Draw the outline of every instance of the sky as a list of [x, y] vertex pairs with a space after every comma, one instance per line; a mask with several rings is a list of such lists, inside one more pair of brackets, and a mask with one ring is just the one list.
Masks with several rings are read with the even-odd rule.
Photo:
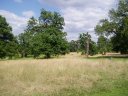
[[14, 31], [12, 31], [14, 35], [17, 35], [23, 32], [27, 25], [27, 20], [28, 22], [29, 18], [33, 16], [38, 19], [38, 18], [40, 14], [40, 10], [43, 8], [49, 11], [54, 11], [58, 12], [64, 17], [65, 21], [64, 31], [67, 32], [67, 38], [69, 41], [72, 40], [77, 40], [79, 36], [80, 33], [84, 33], [89, 32], [89, 34], [91, 34], [93, 40], [96, 41], [97, 39], [97, 37], [94, 31], [94, 28], [99, 21], [101, 19], [108, 18], [108, 14], [109, 10], [116, 7], [117, 5], [117, 1], [119, 0], [1, 0], [0, 3], [0, 15], [4, 16], [7, 20], [8, 23], [12, 26], [13, 30]]

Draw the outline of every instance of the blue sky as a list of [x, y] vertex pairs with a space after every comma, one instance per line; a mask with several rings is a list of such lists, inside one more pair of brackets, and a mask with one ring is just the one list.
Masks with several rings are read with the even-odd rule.
[[1, 0], [0, 3], [1, 1], [0, 5], [0, 9], [2, 10], [6, 10], [14, 13], [18, 15], [22, 15], [22, 13], [23, 11], [32, 10], [37, 13], [38, 13], [40, 8], [41, 8], [41, 4], [38, 4], [40, 3], [35, 0]]
[[51, 11], [55, 11], [59, 12], [59, 8], [58, 8], [54, 6], [50, 6], [45, 2], [41, 2], [38, 0], [1, 0], [0, 3], [0, 10], [4, 10], [12, 12], [16, 14], [17, 15], [21, 15], [19, 16], [23, 15], [22, 12], [29, 11], [31, 10], [32, 11], [36, 14], [34, 14], [38, 19], [40, 12], [40, 10], [43, 8]]
[[107, 14], [110, 9], [116, 7], [117, 3], [118, 0], [1, 0], [0, 3], [0, 15], [4, 16], [12, 27], [13, 29], [13, 33], [16, 35], [20, 34], [25, 28], [27, 24], [28, 19], [32, 16], [36, 17], [37, 18], [39, 17], [40, 11], [43, 8], [50, 11], [56, 11], [58, 12], [64, 17], [66, 25], [65, 24], [64, 31], [65, 31], [68, 33], [68, 37], [67, 35], [68, 40], [74, 40], [78, 39], [79, 34], [82, 33], [88, 32], [92, 35], [92, 39], [96, 41], [97, 37], [94, 32], [94, 28], [96, 24], [97, 24], [99, 20], [104, 18], [108, 18], [107, 15], [109, 14]]

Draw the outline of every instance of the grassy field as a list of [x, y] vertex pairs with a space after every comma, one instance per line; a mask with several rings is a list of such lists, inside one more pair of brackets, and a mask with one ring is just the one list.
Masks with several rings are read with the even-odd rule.
[[10, 60], [6, 60], [0, 61], [0, 96], [128, 96], [128, 59], [119, 59], [121, 58], [115, 59], [109, 59], [105, 58], [95, 59], [87, 59], [79, 55], [81, 54], [72, 53], [70, 54], [59, 58], [51, 59], [28, 59]]

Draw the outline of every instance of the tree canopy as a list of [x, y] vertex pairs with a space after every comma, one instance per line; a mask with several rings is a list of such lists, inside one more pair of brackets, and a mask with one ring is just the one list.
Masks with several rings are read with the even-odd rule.
[[[88, 55], [93, 55], [97, 53], [97, 49], [96, 44], [95, 42], [91, 40], [91, 35], [87, 32], [88, 33], [83, 33], [79, 35], [79, 37], [80, 49], [83, 53], [82, 54], [88, 53], [86, 52], [88, 51], [90, 52], [87, 52], [90, 54]], [[89, 46], [89, 48], [87, 51], [87, 46]]]
[[109, 12], [109, 19], [104, 19], [100, 20], [99, 24], [98, 25], [97, 24], [95, 28], [96, 34], [101, 35], [106, 35], [106, 36], [110, 35], [112, 36], [111, 39], [113, 46], [113, 50], [118, 52], [122, 52], [120, 53], [124, 54], [128, 53], [128, 1], [126, 0], [119, 0], [119, 3], [117, 9], [111, 9]]
[[11, 58], [14, 54], [15, 56], [15, 54], [17, 51], [16, 50], [16, 46], [17, 48], [16, 43], [17, 43], [15, 37], [14, 39], [14, 35], [11, 33], [12, 29], [10, 25], [9, 25], [4, 17], [0, 15], [0, 58], [3, 58], [7, 56]]
[[[38, 57], [40, 54], [44, 54], [46, 58], [50, 58], [52, 55], [56, 55], [65, 54], [68, 52], [68, 43], [66, 39], [66, 32], [63, 32], [64, 20], [64, 18], [59, 14], [60, 13], [47, 11], [43, 9], [42, 8], [39, 19], [37, 20], [33, 17], [28, 21], [28, 25], [24, 33], [20, 34], [19, 37], [19, 44], [24, 48], [21, 48], [24, 53], [32, 54], [34, 57]], [[23, 46], [24, 44], [25, 48]], [[30, 52], [30, 53], [27, 52], [31, 51]]]

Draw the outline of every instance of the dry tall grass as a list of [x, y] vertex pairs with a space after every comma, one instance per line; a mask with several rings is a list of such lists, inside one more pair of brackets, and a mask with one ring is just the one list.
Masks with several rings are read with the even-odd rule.
[[[16, 60], [12, 60], [0, 61], [0, 96], [55, 96], [61, 94], [60, 92], [64, 90], [65, 94], [59, 96], [74, 96], [65, 91], [66, 90], [75, 89], [78, 91], [76, 96], [88, 96], [87, 94], [81, 95], [78, 94], [82, 90], [87, 93], [89, 93], [95, 85], [98, 89], [102, 87], [102, 89], [109, 90], [109, 88], [113, 86], [111, 81], [121, 80], [126, 79], [124, 80], [128, 80], [128, 60], [120, 60], [116, 59], [112, 60], [106, 59], [97, 59], [99, 60], [93, 59], [86, 59], [81, 56], [80, 55], [75, 53], [71, 53], [71, 54], [59, 58], [53, 59], [42, 59]], [[100, 82], [98, 86], [97, 87], [96, 83], [104, 80], [110, 80], [110, 83], [107, 82], [103, 83], [101, 82], [101, 86], [100, 87]]]

